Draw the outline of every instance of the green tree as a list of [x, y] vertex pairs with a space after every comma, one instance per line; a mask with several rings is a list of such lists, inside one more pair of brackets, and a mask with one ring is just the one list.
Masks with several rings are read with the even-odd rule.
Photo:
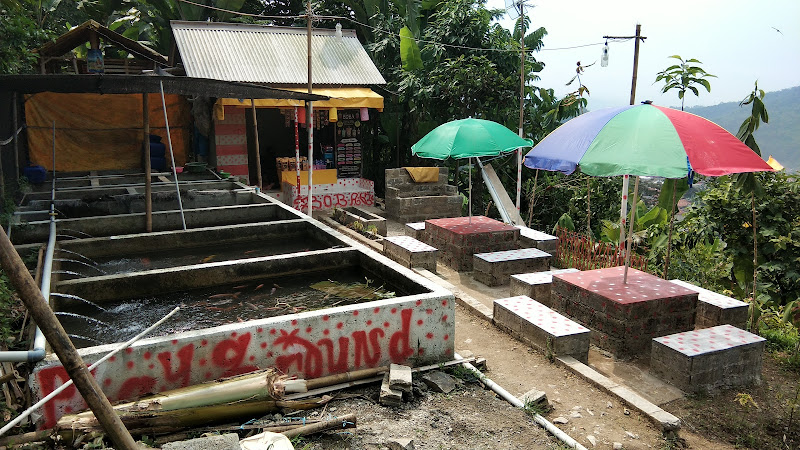
[[681, 111], [684, 107], [685, 95], [687, 91], [691, 91], [695, 96], [699, 96], [698, 85], [704, 87], [709, 93], [711, 88], [709, 81], [705, 78], [716, 77], [708, 73], [698, 65], [690, 65], [690, 63], [702, 64], [698, 59], [688, 59], [684, 61], [679, 55], [674, 55], [669, 57], [679, 60], [680, 64], [673, 65], [658, 73], [655, 82], [664, 81], [665, 85], [662, 88], [662, 94], [674, 89], [678, 90], [678, 97], [681, 101]]

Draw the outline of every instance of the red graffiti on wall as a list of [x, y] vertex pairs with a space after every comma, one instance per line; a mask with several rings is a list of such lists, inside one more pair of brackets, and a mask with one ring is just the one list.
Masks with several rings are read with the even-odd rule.
[[174, 383], [178, 382], [179, 387], [184, 387], [189, 385], [192, 366], [192, 361], [194, 353], [194, 344], [188, 344], [177, 351], [177, 357], [179, 361], [177, 370], [173, 372], [172, 367], [172, 352], [165, 352], [159, 353], [157, 357], [163, 368], [163, 372], [167, 382]]
[[[297, 320], [292, 321], [292, 330], [274, 329], [268, 334], [262, 335], [262, 328], [258, 328], [258, 344], [253, 346], [254, 334], [250, 332], [239, 334], [231, 333], [230, 337], [207, 346], [207, 342], [178, 344], [178, 340], [173, 340], [174, 349], [152, 355], [148, 350], [137, 353], [130, 348], [123, 357], [111, 358], [103, 369], [104, 376], [98, 381], [111, 401], [128, 400], [164, 390], [187, 386], [201, 381], [251, 372], [258, 369], [257, 364], [273, 364], [284, 372], [300, 374], [309, 379], [328, 374], [342, 373], [359, 367], [374, 367], [387, 359], [395, 363], [404, 363], [418, 351], [411, 347], [411, 323], [422, 326], [423, 320], [411, 321], [415, 310], [391, 308], [391, 314], [399, 313], [399, 330], [395, 321], [366, 319], [364, 327], [337, 337], [314, 339], [300, 334], [303, 328], [310, 334], [311, 327], [297, 326]], [[87, 407], [75, 387], [71, 386], [45, 405], [43, 425], [51, 428], [61, 416]], [[62, 365], [42, 368], [35, 374], [42, 396], [50, 393], [69, 379]], [[269, 345], [281, 351], [269, 351]], [[327, 336], [332, 330], [325, 329], [323, 334]], [[322, 321], [327, 322], [330, 316], [323, 316]], [[334, 328], [342, 329], [341, 321]], [[374, 308], [377, 315], [381, 308]], [[119, 377], [126, 372], [128, 377]], [[355, 317], [360, 311], [353, 311]]]
[[129, 400], [138, 398], [148, 394], [154, 393], [157, 381], [154, 377], [148, 376], [141, 376], [137, 377], [131, 377], [124, 381], [117, 394], [117, 400]]
[[381, 345], [386, 332], [378, 325], [370, 330], [359, 330], [351, 333], [350, 337], [344, 336], [338, 337], [338, 356], [336, 356], [334, 342], [327, 338], [319, 340], [316, 344], [299, 336], [299, 329], [295, 329], [290, 332], [280, 330], [281, 336], [273, 341], [273, 346], [281, 346], [281, 350], [288, 351], [294, 348], [295, 352], [281, 355], [276, 358], [276, 365], [282, 372], [290, 372], [293, 367], [306, 378], [315, 378], [321, 376], [323, 371], [323, 358], [327, 355], [327, 368], [329, 373], [339, 373], [347, 371], [349, 367], [349, 353], [350, 339], [354, 340], [354, 358], [353, 367], [358, 368], [362, 366], [375, 367], [384, 354], [384, 348], [388, 349], [390, 359], [396, 363], [402, 363], [415, 353], [410, 346], [410, 332], [413, 309], [406, 309], [401, 312], [401, 329], [390, 336], [387, 348]]
[[235, 339], [228, 339], [217, 344], [212, 351], [212, 361], [217, 367], [226, 369], [221, 376], [227, 377], [250, 372], [259, 369], [255, 366], [249, 365], [242, 365], [247, 355], [247, 348], [251, 338], [251, 333], [245, 333]]
[[[332, 193], [313, 196], [313, 209], [329, 209], [335, 207], [343, 208], [353, 206], [370, 206], [374, 205], [374, 192], [354, 192], [352, 193]], [[303, 195], [294, 197], [293, 207], [301, 211], [305, 211], [308, 207], [308, 195]]]

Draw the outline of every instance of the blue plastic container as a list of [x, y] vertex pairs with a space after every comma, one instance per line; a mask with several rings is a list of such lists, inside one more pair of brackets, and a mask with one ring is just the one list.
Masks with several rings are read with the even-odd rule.
[[152, 157], [151, 155], [150, 159], [151, 163], [151, 168], [152, 170], [163, 171], [166, 169], [166, 159], [163, 157]]
[[28, 179], [30, 183], [35, 184], [40, 184], [44, 183], [47, 177], [47, 172], [45, 168], [41, 166], [37, 165], [35, 166], [30, 166], [23, 169], [23, 175]]

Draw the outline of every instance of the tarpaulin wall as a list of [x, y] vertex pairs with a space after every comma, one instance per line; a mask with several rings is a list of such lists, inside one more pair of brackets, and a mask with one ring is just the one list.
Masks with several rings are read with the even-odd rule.
[[[45, 92], [26, 96], [25, 115], [31, 163], [52, 170], [53, 124], [55, 120], [56, 170], [64, 172], [102, 170], [143, 169], [142, 122], [142, 94], [62, 94]], [[180, 166], [186, 162], [191, 137], [190, 106], [184, 97], [177, 95], [169, 95], [165, 97], [176, 164]], [[149, 94], [149, 118], [151, 134], [162, 136], [162, 142], [168, 146], [165, 124], [160, 94]]]

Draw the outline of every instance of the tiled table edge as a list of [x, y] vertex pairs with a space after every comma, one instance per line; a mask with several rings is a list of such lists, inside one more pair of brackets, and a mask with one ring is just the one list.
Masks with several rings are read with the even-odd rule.
[[[644, 415], [664, 432], [677, 432], [681, 427], [680, 419], [645, 399], [628, 388], [613, 381], [596, 371], [587, 365], [570, 356], [555, 357], [559, 364], [616, 398], [623, 403]], [[423, 276], [452, 291], [456, 298], [456, 302], [466, 308], [479, 319], [483, 319], [495, 325], [492, 310], [477, 300], [464, 293], [445, 280], [429, 271], [422, 269], [414, 269]]]

